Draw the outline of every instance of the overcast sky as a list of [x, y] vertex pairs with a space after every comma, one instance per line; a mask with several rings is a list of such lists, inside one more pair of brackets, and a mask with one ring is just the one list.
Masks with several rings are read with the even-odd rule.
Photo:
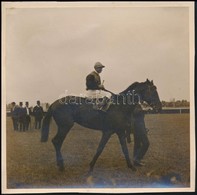
[[14, 101], [29, 101], [32, 105], [38, 100], [51, 103], [67, 92], [67, 94], [79, 94], [85, 92], [85, 78], [93, 69], [94, 63], [99, 61], [106, 66], [101, 75], [101, 79], [105, 81], [104, 85], [108, 89], [116, 93], [122, 91], [135, 81], [141, 82], [147, 79], [153, 80], [158, 89], [161, 100], [170, 101], [173, 97], [176, 100], [189, 99], [189, 7], [168, 7], [93, 7], [89, 8], [85, 7], [53, 8], [23, 8], [7, 9], [6, 16], [6, 99], [7, 103]]

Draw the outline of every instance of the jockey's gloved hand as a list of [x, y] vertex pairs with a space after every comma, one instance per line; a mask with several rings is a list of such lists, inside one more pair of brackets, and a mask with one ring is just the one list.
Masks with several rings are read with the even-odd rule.
[[140, 104], [142, 109], [142, 110], [147, 111], [152, 110], [152, 108], [145, 102], [144, 102]]
[[99, 88], [102, 90], [106, 88], [103, 87], [105, 86], [101, 84], [100, 86], [99, 84]]

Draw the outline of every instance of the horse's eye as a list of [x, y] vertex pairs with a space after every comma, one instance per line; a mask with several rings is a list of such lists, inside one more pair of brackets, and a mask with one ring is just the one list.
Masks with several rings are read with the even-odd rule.
[[153, 85], [152, 88], [153, 90], [157, 90], [156, 86]]

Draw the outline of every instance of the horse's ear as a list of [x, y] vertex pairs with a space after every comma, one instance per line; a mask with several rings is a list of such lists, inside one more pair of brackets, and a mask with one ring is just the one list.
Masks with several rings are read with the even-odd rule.
[[147, 77], [146, 82], [150, 82], [148, 78]]
[[153, 84], [153, 80], [151, 80], [151, 84]]

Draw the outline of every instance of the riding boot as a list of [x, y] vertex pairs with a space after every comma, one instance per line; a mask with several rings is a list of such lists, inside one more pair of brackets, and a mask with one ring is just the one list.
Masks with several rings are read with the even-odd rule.
[[128, 129], [126, 129], [126, 134], [127, 142], [130, 143], [131, 143], [131, 138], [130, 133], [132, 132]]
[[105, 96], [103, 99], [101, 104], [100, 105], [100, 109], [98, 109], [104, 112], [108, 112], [107, 111], [109, 108], [111, 104], [110, 99], [109, 98]]

